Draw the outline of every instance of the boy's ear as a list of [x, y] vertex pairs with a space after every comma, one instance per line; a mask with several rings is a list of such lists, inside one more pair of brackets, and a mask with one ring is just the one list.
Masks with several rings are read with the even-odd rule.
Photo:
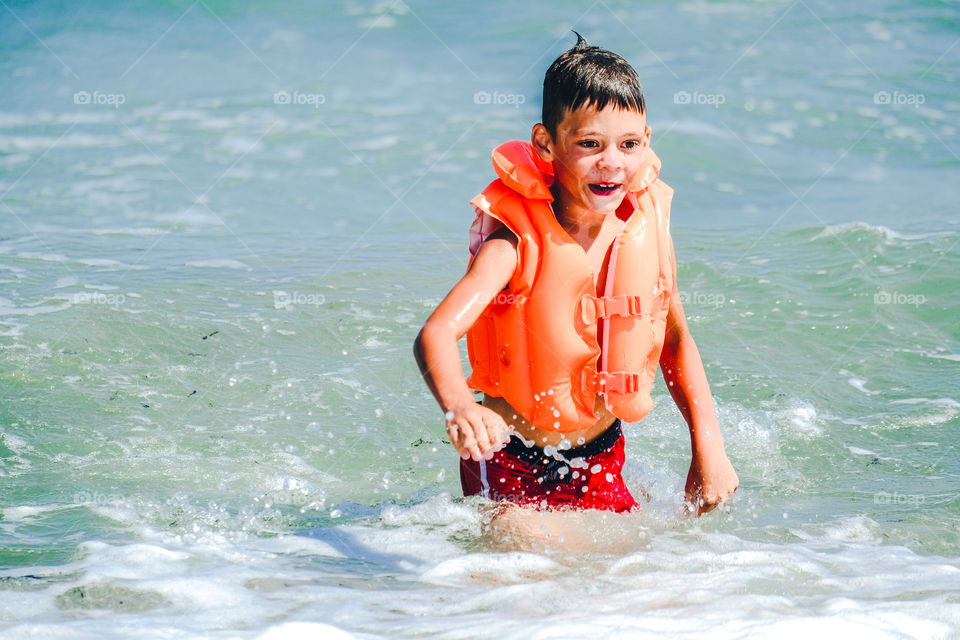
[[532, 129], [531, 138], [531, 142], [534, 149], [542, 161], [549, 163], [553, 162], [553, 140], [545, 126], [541, 123], [537, 123]]

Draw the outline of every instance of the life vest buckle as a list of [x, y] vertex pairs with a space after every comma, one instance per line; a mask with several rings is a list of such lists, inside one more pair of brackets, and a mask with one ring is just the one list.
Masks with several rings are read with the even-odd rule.
[[601, 298], [604, 302], [604, 309], [605, 313], [602, 317], [607, 317], [617, 315], [626, 317], [638, 315], [642, 315], [642, 305], [640, 296], [621, 295], [605, 298]]
[[587, 294], [581, 300], [581, 316], [584, 323], [588, 325], [592, 324], [600, 318], [608, 318], [612, 316], [619, 316], [626, 317], [643, 315], [643, 307], [640, 295], [620, 295], [600, 298]]
[[630, 394], [637, 393], [640, 389], [640, 376], [639, 372], [621, 371], [608, 372], [604, 371], [597, 371], [587, 366], [583, 372], [585, 385], [593, 388], [595, 393], [613, 393]]

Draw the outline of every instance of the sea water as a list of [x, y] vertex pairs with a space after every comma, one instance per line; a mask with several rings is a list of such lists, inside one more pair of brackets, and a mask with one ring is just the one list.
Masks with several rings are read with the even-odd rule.
[[[4, 2], [0, 14], [0, 632], [4, 638], [309, 638], [808, 637], [947, 638], [960, 635], [960, 442], [958, 253], [960, 13], [955, 5], [934, 3], [702, 2], [471, 3], [353, 1], [253, 3], [175, 0], [171, 2]], [[444, 440], [442, 417], [412, 361], [411, 343], [423, 321], [465, 268], [469, 199], [492, 178], [488, 151], [502, 140], [526, 137], [539, 116], [540, 82], [548, 63], [574, 42], [570, 28], [630, 59], [644, 81], [654, 147], [663, 161], [662, 178], [676, 189], [672, 218], [682, 300], [709, 377], [726, 445], [742, 485], [728, 505], [699, 519], [683, 517], [681, 498], [690, 456], [687, 429], [661, 381], [653, 388], [657, 408], [640, 423], [627, 425], [627, 485], [652, 495], [642, 512], [626, 516], [571, 514], [568, 524], [590, 543], [576, 552], [546, 529], [539, 541], [498, 539], [486, 533], [484, 501], [460, 495], [456, 455]]]

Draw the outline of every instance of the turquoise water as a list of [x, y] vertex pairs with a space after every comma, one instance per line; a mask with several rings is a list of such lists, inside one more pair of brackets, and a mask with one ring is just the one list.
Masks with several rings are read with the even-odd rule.
[[[960, 11], [941, 3], [876, 3], [840, 8], [811, 3], [495, 3], [285, 2], [265, 7], [203, 0], [195, 3], [6, 3], [0, 10], [0, 493], [0, 631], [4, 637], [360, 637], [794, 637], [949, 638], [960, 634], [960, 444], [958, 252]], [[490, 180], [489, 149], [505, 139], [526, 137], [539, 115], [539, 84], [550, 61], [572, 43], [570, 27], [629, 58], [644, 80], [655, 147], [676, 194], [672, 222], [686, 312], [708, 371], [730, 457], [743, 483], [729, 507], [694, 521], [679, 514], [690, 449], [681, 417], [658, 379], [653, 414], [627, 427], [627, 485], [648, 488], [653, 502], [639, 515], [571, 521], [597, 541], [586, 553], [536, 547], [483, 534], [483, 504], [460, 498], [456, 455], [443, 441], [442, 418], [412, 362], [411, 343], [423, 321], [466, 266], [467, 201]]]

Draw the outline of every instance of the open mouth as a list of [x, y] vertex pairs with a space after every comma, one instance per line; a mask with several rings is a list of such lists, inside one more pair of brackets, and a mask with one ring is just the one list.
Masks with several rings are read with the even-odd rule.
[[617, 192], [621, 185], [618, 183], [596, 183], [594, 184], [589, 184], [589, 188], [593, 194], [602, 196], [611, 195]]

